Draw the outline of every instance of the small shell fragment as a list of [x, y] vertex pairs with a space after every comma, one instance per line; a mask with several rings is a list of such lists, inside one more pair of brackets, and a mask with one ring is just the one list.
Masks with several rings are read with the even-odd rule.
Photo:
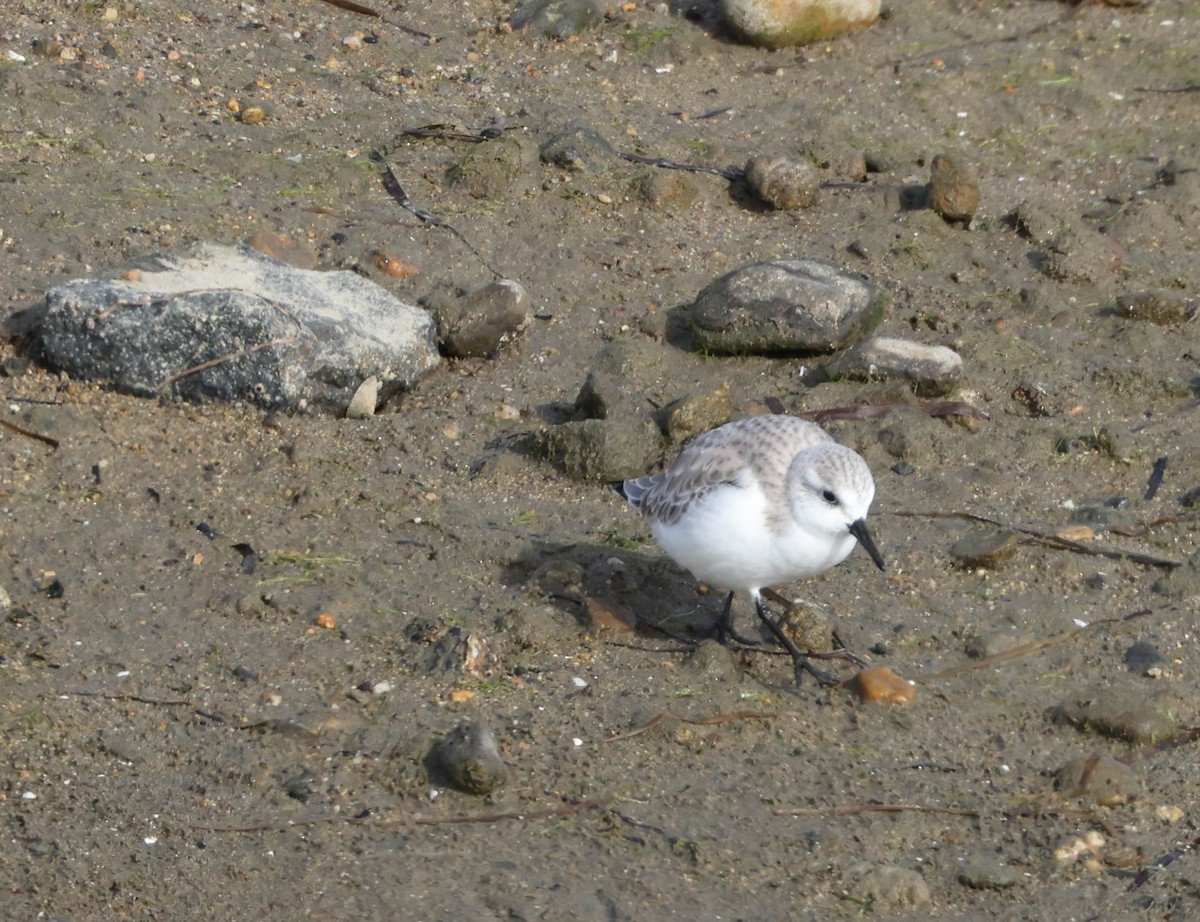
[[351, 399], [346, 411], [346, 417], [350, 419], [365, 419], [374, 415], [378, 399], [379, 387], [378, 377], [372, 375], [362, 382]]
[[893, 704], [907, 704], [916, 698], [916, 689], [912, 683], [903, 679], [886, 667], [864, 669], [845, 684], [863, 701]]

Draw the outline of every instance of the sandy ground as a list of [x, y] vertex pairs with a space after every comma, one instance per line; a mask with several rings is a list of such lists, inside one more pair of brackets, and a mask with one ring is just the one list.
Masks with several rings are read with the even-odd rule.
[[[73, 4], [12, 3], [0, 20], [0, 343], [2, 419], [57, 443], [0, 428], [0, 584], [10, 600], [0, 624], [0, 915], [7, 919], [834, 919], [1188, 919], [1200, 912], [1198, 795], [1191, 738], [1199, 673], [1194, 569], [1200, 465], [1200, 348], [1195, 324], [1200, 209], [1200, 26], [1189, 1], [1122, 8], [1042, 2], [894, 2], [876, 27], [808, 49], [771, 52], [737, 45], [679, 8], [631, 3], [576, 40], [560, 44], [500, 28], [512, 3], [408, 1], [388, 15], [438, 42], [321, 2]], [[664, 332], [706, 283], [744, 263], [778, 256], [821, 257], [868, 274], [895, 298], [880, 332], [956, 349], [966, 362], [958, 399], [989, 418], [932, 419], [917, 406], [830, 427], [869, 459], [879, 488], [871, 522], [890, 569], [881, 575], [863, 554], [789, 592], [822, 608], [848, 647], [917, 684], [911, 704], [862, 703], [843, 688], [794, 687], [785, 657], [699, 646], [721, 603], [659, 554], [640, 519], [602, 484], [581, 483], [518, 447], [524, 434], [565, 418], [589, 369], [618, 369], [631, 394], [656, 404], [726, 388], [736, 413], [913, 403], [899, 382], [809, 384], [813, 358], [701, 357]], [[42, 368], [29, 330], [49, 286], [196, 240], [240, 241], [261, 230], [290, 235], [320, 268], [356, 268], [413, 303], [446, 283], [470, 291], [502, 272], [529, 289], [535, 319], [494, 358], [447, 363], [368, 421], [136, 400]], [[427, 124], [503, 131], [530, 148], [575, 121], [636, 154], [724, 168], [765, 150], [810, 159], [832, 183], [814, 208], [782, 213], [758, 206], [739, 183], [615, 160], [584, 175], [530, 161], [482, 199], [450, 176], [472, 142], [402, 135]], [[470, 717], [492, 726], [510, 777], [486, 798], [441, 785], [424, 764], [432, 741]], [[977, 172], [983, 199], [969, 230], [897, 204], [944, 151]], [[955, 562], [953, 544], [992, 527], [968, 514], [1023, 530], [1010, 557], [986, 569]], [[369, 155], [383, 147], [415, 205], [449, 221], [476, 250], [395, 205]], [[598, 632], [583, 599], [628, 607], [644, 626], [633, 635]], [[1119, 308], [1121, 296], [1164, 291], [1165, 312]], [[404, 279], [380, 269], [378, 251], [420, 270]], [[228, 107], [233, 99], [268, 116], [250, 125]]]

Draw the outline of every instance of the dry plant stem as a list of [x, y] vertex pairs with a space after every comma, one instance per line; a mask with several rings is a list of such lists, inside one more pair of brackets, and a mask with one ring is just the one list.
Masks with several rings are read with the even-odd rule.
[[505, 276], [492, 267], [475, 247], [454, 227], [441, 218], [427, 211], [416, 207], [409, 202], [408, 195], [398, 178], [397, 173], [381, 151], [375, 156], [383, 169], [382, 180], [385, 189], [395, 202], [423, 223], [443, 228], [455, 236], [495, 278], [501, 279]]
[[786, 711], [764, 712], [744, 710], [735, 712], [711, 715], [699, 718], [678, 717], [663, 711], [658, 712], [641, 725], [633, 729], [607, 737], [601, 742], [610, 743], [635, 737], [651, 730], [668, 717], [690, 725], [713, 725], [744, 720], [768, 720], [791, 716], [799, 716], [799, 711]]
[[371, 816], [326, 816], [280, 822], [222, 826], [214, 825], [192, 825], [193, 829], [219, 833], [246, 833], [284, 830], [290, 828], [336, 823], [341, 824], [365, 826], [372, 829], [383, 830], [478, 823], [493, 823], [508, 820], [527, 821], [570, 816], [594, 809], [608, 808], [611, 798], [593, 798], [555, 807], [532, 811], [458, 815], [444, 818], [415, 817], [383, 821], [377, 821]]
[[980, 39], [941, 49], [922, 52], [902, 58], [893, 59], [882, 62], [883, 66], [898, 67], [935, 57], [943, 57], [952, 52], [1007, 43], [1021, 42], [1044, 31], [1068, 22], [1077, 16], [1081, 7], [1077, 7], [1056, 18], [1018, 33], [992, 38]]
[[1013, 525], [991, 518], [970, 513], [958, 512], [923, 512], [891, 511], [879, 514], [910, 518], [956, 519], [987, 524], [1023, 535], [1049, 547], [1066, 550], [1086, 555], [1118, 560], [1128, 560], [1134, 563], [1167, 569], [1175, 569], [1183, 565], [1179, 562], [1136, 552], [1109, 550], [1090, 546], [1031, 528]]
[[1027, 643], [991, 656], [918, 677], [919, 681], [926, 682], [951, 677], [959, 674], [993, 666], [999, 663], [1025, 656], [1066, 640], [1086, 635], [1102, 627], [1124, 623], [1151, 613], [1151, 609], [1142, 609], [1118, 618], [1103, 619], [1091, 623], [1083, 627], [1073, 628], [1045, 638]]
[[162, 380], [156, 387], [156, 392], [161, 393], [173, 384], [184, 378], [211, 368], [255, 353], [271, 347], [297, 344], [299, 340], [294, 337], [284, 337], [267, 341], [245, 349], [223, 355], [183, 370]]
[[894, 411], [916, 411], [935, 418], [959, 417], [986, 420], [990, 419], [987, 413], [961, 401], [907, 401], [896, 403], [837, 407], [797, 414], [802, 417], [819, 424], [833, 420], [877, 420]]
[[58, 448], [60, 444], [58, 440], [51, 437], [23, 427], [9, 421], [4, 420], [0, 420], [0, 425], [18, 434], [35, 440], [40, 441], [54, 449]]
[[354, 13], [378, 19], [408, 34], [425, 39], [431, 42], [436, 40], [431, 35], [411, 27], [400, 24], [384, 16], [373, 8], [348, 0], [324, 0], [326, 3]]

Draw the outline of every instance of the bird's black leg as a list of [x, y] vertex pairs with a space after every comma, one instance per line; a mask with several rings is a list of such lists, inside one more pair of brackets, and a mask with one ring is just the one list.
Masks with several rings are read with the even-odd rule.
[[776, 619], [772, 617], [765, 603], [759, 598], [755, 598], [756, 609], [759, 616], [779, 642], [783, 645], [793, 659], [797, 684], [801, 684], [805, 671], [813, 676], [820, 685], [827, 687], [839, 684], [839, 679], [831, 674], [819, 669], [812, 664], [808, 655], [801, 652]]
[[728, 646], [731, 641], [735, 642], [743, 646], [752, 648], [763, 646], [760, 642], [751, 640], [740, 635], [734, 627], [732, 605], [735, 593], [731, 591], [727, 597], [723, 611], [717, 623], [717, 640], [723, 645]]

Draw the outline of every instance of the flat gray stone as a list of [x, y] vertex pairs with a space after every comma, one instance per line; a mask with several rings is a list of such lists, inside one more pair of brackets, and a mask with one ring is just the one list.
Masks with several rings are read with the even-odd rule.
[[743, 266], [709, 284], [697, 297], [690, 310], [695, 349], [726, 354], [827, 353], [856, 344], [872, 332], [885, 316], [889, 298], [863, 274], [851, 272], [826, 261], [801, 259], [778, 259]]
[[367, 377], [378, 377], [381, 401], [412, 385], [438, 363], [434, 321], [426, 312], [404, 303], [370, 281], [347, 271], [321, 272], [297, 269], [243, 246], [200, 243], [180, 253], [160, 255], [141, 260], [118, 279], [76, 279], [49, 290], [40, 332], [44, 355], [50, 365], [78, 379], [105, 381], [118, 390], [145, 397], [164, 396], [195, 400], [246, 400], [268, 408], [293, 409], [309, 404], [341, 412]]
[[826, 374], [833, 378], [847, 378], [859, 380], [884, 379], [898, 379], [910, 382], [918, 393], [925, 396], [943, 395], [953, 390], [962, 375], [963, 361], [957, 353], [946, 347], [887, 337], [872, 337], [830, 360], [825, 367]]
[[530, 0], [511, 15], [510, 24], [514, 30], [529, 28], [550, 38], [564, 41], [600, 23], [602, 14], [598, 5], [592, 0]]

